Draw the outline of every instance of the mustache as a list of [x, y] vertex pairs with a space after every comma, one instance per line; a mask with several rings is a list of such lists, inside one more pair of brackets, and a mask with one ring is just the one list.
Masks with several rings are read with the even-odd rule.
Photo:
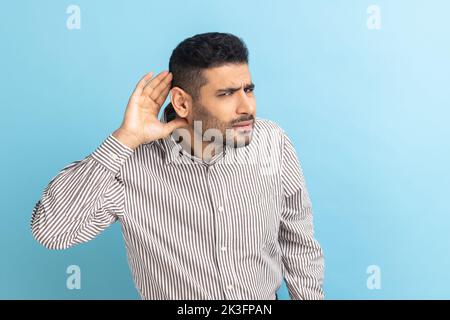
[[244, 117], [234, 120], [230, 123], [230, 126], [234, 126], [236, 124], [241, 122], [246, 121], [252, 120], [254, 123], [254, 119], [255, 120], [253, 115], [249, 115], [245, 117]]

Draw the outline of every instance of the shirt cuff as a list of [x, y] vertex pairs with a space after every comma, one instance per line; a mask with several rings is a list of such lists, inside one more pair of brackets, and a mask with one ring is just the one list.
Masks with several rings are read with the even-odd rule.
[[110, 134], [96, 150], [91, 154], [92, 158], [97, 161], [113, 173], [117, 174], [122, 166], [131, 155], [133, 154], [134, 150], [128, 147], [122, 143], [111, 134]]

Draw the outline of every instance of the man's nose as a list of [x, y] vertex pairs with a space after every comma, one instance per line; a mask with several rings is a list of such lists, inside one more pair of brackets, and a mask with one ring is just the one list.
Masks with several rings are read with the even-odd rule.
[[254, 98], [249, 96], [242, 90], [243, 91], [239, 91], [239, 99], [237, 111], [238, 114], [254, 114], [255, 110], [255, 105]]

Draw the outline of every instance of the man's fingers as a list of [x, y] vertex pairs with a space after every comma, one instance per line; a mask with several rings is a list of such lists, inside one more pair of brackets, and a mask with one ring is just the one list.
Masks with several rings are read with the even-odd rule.
[[150, 98], [155, 101], [156, 101], [163, 91], [171, 84], [172, 78], [173, 78], [172, 73], [169, 73], [159, 84], [158, 86], [154, 88], [152, 92], [150, 94]]
[[140, 94], [146, 85], [153, 75], [153, 72], [149, 72], [141, 78], [137, 85], [136, 84], [135, 92]]
[[167, 84], [167, 85], [156, 99], [157, 100], [153, 100], [159, 105], [162, 105], [166, 99], [170, 90], [170, 84], [171, 83]]
[[149, 96], [154, 101], [156, 101], [162, 93], [166, 90], [167, 86], [170, 86], [170, 84], [172, 81], [172, 74], [170, 73], [163, 79], [165, 80], [161, 81], [157, 87], [153, 89]]
[[154, 89], [158, 86], [169, 73], [168, 71], [164, 71], [160, 73], [157, 76], [147, 83], [145, 87], [144, 88], [144, 94], [150, 96], [150, 95]]

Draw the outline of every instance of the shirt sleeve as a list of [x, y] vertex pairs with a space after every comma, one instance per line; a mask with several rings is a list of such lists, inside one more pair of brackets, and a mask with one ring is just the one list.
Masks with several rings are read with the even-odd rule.
[[311, 203], [306, 186], [301, 166], [292, 143], [288, 136], [283, 132], [282, 176], [283, 196], [283, 202], [279, 235], [279, 241], [282, 252], [282, 259], [285, 273], [284, 275], [290, 297], [294, 300], [305, 299], [324, 299], [324, 293], [322, 288], [324, 275], [324, 260], [322, 250], [318, 242], [314, 237], [312, 209]]
[[89, 241], [95, 237], [114, 222], [123, 211], [124, 195], [124, 186], [120, 176], [120, 169], [132, 154], [133, 150], [123, 144], [110, 134], [95, 151], [84, 159], [73, 162], [65, 167], [52, 179], [44, 190], [40, 199], [33, 208], [31, 220], [31, 231], [36, 240], [49, 249], [65, 249], [73, 245]]

